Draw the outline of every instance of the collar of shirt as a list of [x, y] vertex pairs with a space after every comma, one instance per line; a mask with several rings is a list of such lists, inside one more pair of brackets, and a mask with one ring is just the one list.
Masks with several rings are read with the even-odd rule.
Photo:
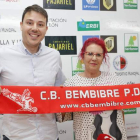
[[21, 44], [20, 47], [22, 51], [23, 52], [27, 55], [36, 55], [36, 56], [40, 54], [42, 51], [42, 44], [40, 43], [38, 52], [34, 54], [30, 53], [26, 47], [24, 45], [22, 41], [21, 40]]

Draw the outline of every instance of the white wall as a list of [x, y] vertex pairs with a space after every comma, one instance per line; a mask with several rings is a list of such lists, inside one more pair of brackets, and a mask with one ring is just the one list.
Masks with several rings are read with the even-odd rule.
[[[133, 0], [133, 2], [138, 4], [138, 9], [124, 9], [124, 4], [128, 0], [116, 0], [116, 11], [112, 11], [106, 10], [107, 11], [86, 10], [82, 10], [82, 4], [84, 0], [75, 0], [75, 10], [50, 9], [46, 9], [48, 13], [49, 17], [49, 28], [46, 36], [76, 36], [77, 40], [77, 54], [78, 54], [83, 43], [82, 40], [82, 36], [108, 35], [109, 36], [113, 35], [117, 36], [117, 53], [109, 53], [110, 59], [110, 71], [114, 71], [119, 75], [121, 75], [122, 79], [127, 83], [140, 83], [140, 62], [139, 64], [140, 56], [140, 52], [130, 52], [128, 53], [124, 52], [124, 46], [126, 46], [129, 41], [130, 36], [136, 37], [134, 40], [134, 45], [140, 47], [140, 20], [139, 16], [140, 10], [140, 2], [137, 0]], [[38, 4], [43, 7], [43, 0], [0, 0], [0, 45], [4, 44], [8, 44], [13, 45], [21, 40], [20, 24], [22, 12], [26, 6], [34, 4]], [[128, 136], [136, 135], [140, 135], [140, 110], [138, 107], [136, 114], [125, 115], [126, 125], [127, 132]], [[82, 20], [80, 19], [84, 19], [86, 21], [100, 21], [100, 31], [77, 31], [77, 22]], [[72, 75], [72, 68], [74, 68], [77, 63], [72, 62], [72, 57], [78, 56], [73, 54], [74, 55], [62, 55], [61, 58], [62, 58], [63, 70], [67, 78], [70, 78]], [[67, 122], [62, 124], [58, 124], [59, 130], [64, 133], [60, 135], [60, 140], [65, 140], [66, 137], [68, 140], [72, 140], [72, 122]], [[117, 70], [114, 65], [117, 64], [114, 62], [119, 62], [116, 57], [117, 57], [120, 55], [126, 58], [127, 62], [126, 68]], [[9, 32], [5, 32], [3, 29], [9, 29], [9, 30]], [[51, 27], [57, 24], [57, 27]], [[56, 19], [55, 23], [52, 19]], [[63, 22], [59, 19], [64, 19]], [[10, 30], [14, 29], [14, 31], [10, 31]], [[92, 4], [88, 6], [93, 6]], [[98, 2], [98, 0], [95, 1]], [[43, 42], [44, 44], [44, 39]]]

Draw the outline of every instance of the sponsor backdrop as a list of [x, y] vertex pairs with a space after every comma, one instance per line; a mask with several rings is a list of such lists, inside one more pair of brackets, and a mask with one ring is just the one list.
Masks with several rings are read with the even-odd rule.
[[[14, 45], [20, 41], [21, 41], [21, 35], [20, 26], [21, 16], [24, 9], [27, 5], [37, 4], [43, 7], [47, 11], [49, 16], [48, 21], [48, 25], [49, 29], [42, 43], [52, 48], [56, 49], [60, 52], [63, 66], [63, 70], [67, 78], [69, 78], [74, 75], [78, 72], [84, 71], [84, 65], [77, 57], [82, 46], [85, 40], [90, 37], [96, 37], [104, 39], [108, 53], [110, 58], [109, 63], [110, 61], [109, 67], [104, 66], [100, 69], [114, 72], [124, 80], [127, 84], [131, 84], [140, 83], [140, 53], [139, 49], [140, 43], [140, 20], [139, 16], [140, 10], [140, 2], [137, 0], [0, 0], [0, 46], [5, 45]], [[124, 110], [125, 114], [125, 120], [127, 135], [130, 136], [140, 135], [140, 109], [137, 108], [130, 109]], [[73, 140], [72, 121], [60, 124], [58, 123], [60, 138], [60, 140]], [[0, 115], [0, 126], [2, 121], [2, 115]], [[0, 132], [1, 135], [1, 129]]]

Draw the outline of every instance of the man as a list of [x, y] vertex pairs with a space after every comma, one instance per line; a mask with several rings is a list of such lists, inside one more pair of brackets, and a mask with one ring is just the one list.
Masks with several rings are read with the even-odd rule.
[[[45, 46], [41, 44], [41, 42], [45, 35], [48, 28], [47, 26], [48, 16], [44, 9], [37, 5], [33, 5], [26, 8], [23, 13], [22, 20], [20, 24], [21, 29], [22, 33], [22, 42], [15, 46], [4, 46], [0, 48], [0, 77], [1, 85], [32, 86], [58, 86], [64, 83], [65, 77], [61, 70], [61, 61], [59, 52], [51, 48]], [[3, 127], [2, 125], [3, 133], [3, 140], [58, 140], [58, 132], [56, 123], [55, 114], [35, 114], [37, 115], [31, 114], [5, 114], [3, 120]]]

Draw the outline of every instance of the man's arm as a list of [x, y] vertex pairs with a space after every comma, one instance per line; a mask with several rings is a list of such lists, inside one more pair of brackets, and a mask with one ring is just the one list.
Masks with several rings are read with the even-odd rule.
[[66, 78], [63, 72], [62, 71], [62, 64], [60, 56], [60, 55], [59, 53], [58, 64], [58, 72], [56, 77], [54, 86], [58, 86], [63, 85], [66, 79]]

